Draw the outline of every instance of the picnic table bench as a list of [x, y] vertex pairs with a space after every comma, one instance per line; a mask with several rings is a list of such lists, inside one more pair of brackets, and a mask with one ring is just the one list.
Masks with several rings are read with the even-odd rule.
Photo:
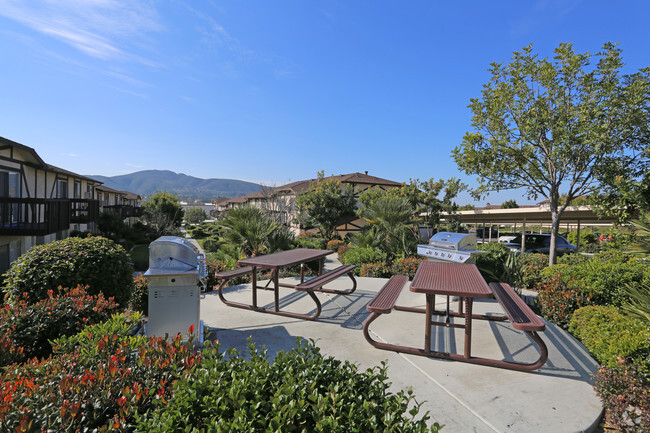
[[[355, 265], [344, 265], [323, 273], [323, 260], [325, 256], [334, 253], [330, 250], [295, 249], [277, 253], [240, 260], [242, 267], [232, 270], [216, 273], [215, 277], [221, 281], [218, 287], [218, 293], [222, 302], [229, 306], [285, 316], [310, 320], [314, 320], [320, 315], [322, 307], [319, 299], [315, 296], [314, 292], [320, 292], [344, 295], [350, 295], [356, 290], [357, 284], [353, 272]], [[316, 305], [316, 311], [311, 315], [281, 310], [279, 304], [279, 287], [293, 288], [298, 291], [306, 292]], [[224, 296], [223, 291], [229, 279], [245, 275], [250, 275], [252, 288], [252, 304], [246, 304], [227, 300]], [[279, 278], [279, 269], [295, 265], [301, 265], [300, 281], [298, 284], [280, 283]], [[261, 307], [257, 305], [257, 289], [274, 290], [274, 308]], [[345, 290], [337, 290], [322, 287], [345, 274], [352, 280], [352, 288]], [[314, 260], [319, 260], [319, 275], [306, 280], [304, 273], [304, 264]], [[258, 286], [257, 281], [257, 270], [271, 270], [271, 277], [265, 286]]]
[[[411, 291], [426, 294], [426, 308], [405, 307], [396, 305], [397, 300], [408, 281], [407, 276], [393, 275], [367, 305], [367, 310], [372, 313], [364, 323], [363, 331], [366, 339], [370, 344], [380, 349], [484, 365], [522, 371], [530, 371], [541, 367], [546, 362], [548, 355], [547, 346], [536, 332], [545, 330], [545, 324], [507, 283], [486, 283], [474, 265], [427, 262], [422, 262], [411, 285]], [[523, 331], [537, 346], [540, 352], [538, 360], [532, 363], [526, 363], [477, 357], [471, 356], [472, 319], [496, 321], [510, 320], [515, 329]], [[425, 340], [424, 349], [381, 342], [371, 338], [369, 327], [371, 323], [383, 314], [389, 314], [393, 309], [426, 314]], [[463, 354], [431, 351], [431, 329], [432, 325], [465, 329], [465, 349]], [[472, 314], [473, 297], [486, 298], [495, 298], [505, 312], [505, 316]], [[449, 296], [455, 296], [465, 300], [465, 312], [449, 312]], [[435, 311], [435, 293], [448, 296], [446, 312]], [[442, 322], [431, 321], [432, 315], [447, 315], [447, 321]], [[449, 316], [465, 318], [464, 324], [450, 323]]]

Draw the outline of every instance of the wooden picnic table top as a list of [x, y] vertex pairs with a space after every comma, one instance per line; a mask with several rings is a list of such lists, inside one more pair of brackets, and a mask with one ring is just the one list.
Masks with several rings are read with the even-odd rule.
[[330, 254], [335, 252], [331, 250], [326, 250], [302, 248], [295, 249], [283, 251], [266, 255], [258, 256], [240, 260], [237, 262], [242, 266], [249, 266], [271, 268], [279, 268], [296, 265], [314, 260], [321, 259]]
[[494, 296], [492, 291], [474, 264], [449, 263], [441, 262], [426, 261], [421, 263], [411, 284], [410, 290], [417, 293], [434, 294], [474, 298], [490, 298]]

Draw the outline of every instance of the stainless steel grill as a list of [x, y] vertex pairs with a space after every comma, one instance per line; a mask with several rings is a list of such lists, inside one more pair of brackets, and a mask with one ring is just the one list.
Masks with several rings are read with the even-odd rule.
[[179, 333], [185, 336], [190, 326], [194, 326], [195, 334], [199, 336], [199, 342], [203, 335], [200, 319], [200, 289], [199, 284], [207, 275], [205, 259], [198, 246], [186, 239], [173, 236], [162, 236], [149, 245], [149, 268], [144, 274], [149, 282], [149, 289], [147, 335], [154, 336], [165, 336], [174, 337]]
[[439, 232], [431, 237], [428, 244], [420, 244], [417, 248], [418, 255], [426, 257], [432, 261], [460, 263], [475, 263], [475, 256], [486, 252], [476, 249], [476, 238], [474, 234], [443, 232]]

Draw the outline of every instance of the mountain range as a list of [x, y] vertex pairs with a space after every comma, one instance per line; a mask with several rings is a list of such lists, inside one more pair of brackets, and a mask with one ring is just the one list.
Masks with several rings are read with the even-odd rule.
[[230, 198], [258, 191], [262, 188], [259, 184], [239, 180], [227, 179], [203, 179], [166, 170], [146, 170], [123, 175], [113, 176], [89, 175], [86, 176], [101, 181], [107, 187], [122, 191], [127, 191], [138, 194], [144, 198], [150, 196], [157, 191], [165, 191], [176, 194], [180, 200], [191, 202], [197, 201], [202, 202], [210, 202], [219, 198]]

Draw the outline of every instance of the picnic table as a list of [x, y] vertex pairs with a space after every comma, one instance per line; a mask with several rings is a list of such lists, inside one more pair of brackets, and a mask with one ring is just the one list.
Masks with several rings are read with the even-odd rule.
[[[356, 289], [356, 281], [352, 272], [356, 266], [352, 265], [342, 266], [324, 273], [324, 258], [335, 251], [329, 250], [299, 248], [240, 260], [238, 269], [216, 273], [216, 278], [221, 280], [218, 290], [219, 297], [225, 304], [229, 306], [301, 319], [314, 320], [320, 315], [322, 308], [320, 301], [313, 292], [320, 292], [345, 295], [353, 293]], [[280, 310], [279, 287], [283, 287], [305, 292], [314, 302], [317, 308], [312, 315]], [[252, 290], [252, 304], [245, 304], [228, 300], [224, 296], [223, 290], [230, 278], [250, 274]], [[279, 281], [279, 271], [283, 268], [300, 265], [300, 282], [296, 284], [285, 283]], [[339, 290], [324, 288], [324, 285], [345, 274], [349, 276], [352, 281], [352, 288], [345, 290]], [[258, 305], [257, 290], [274, 290], [274, 303], [273, 308], [262, 307]], [[305, 279], [304, 264], [318, 259], [318, 276], [309, 279]], [[270, 278], [264, 286], [258, 285], [257, 271], [270, 271]]]
[[[366, 309], [372, 313], [364, 323], [364, 335], [367, 341], [377, 348], [410, 354], [523, 371], [535, 370], [545, 364], [548, 354], [547, 347], [536, 331], [545, 331], [545, 324], [526, 304], [509, 285], [502, 283], [486, 283], [476, 266], [472, 264], [464, 264], [426, 261], [421, 263], [410, 286], [410, 291], [425, 294], [425, 308], [408, 307], [395, 305], [399, 295], [408, 281], [407, 277], [398, 275], [391, 277], [368, 305]], [[514, 328], [525, 332], [539, 348], [540, 356], [538, 360], [531, 364], [471, 356], [472, 330], [472, 320], [480, 320], [501, 321], [510, 320]], [[393, 309], [401, 311], [420, 313], [425, 313], [425, 338], [423, 348], [417, 348], [376, 341], [370, 336], [369, 329], [370, 324], [381, 315], [390, 313]], [[441, 326], [464, 329], [464, 354], [441, 352], [431, 350], [431, 326]], [[477, 298], [496, 298], [506, 315], [487, 315], [473, 314], [473, 301]], [[440, 311], [435, 309], [435, 295], [447, 296], [446, 310]], [[450, 311], [450, 297], [458, 297], [459, 301], [458, 311]], [[463, 323], [455, 323], [450, 317], [464, 318]], [[443, 321], [434, 321], [432, 316], [445, 316]]]

